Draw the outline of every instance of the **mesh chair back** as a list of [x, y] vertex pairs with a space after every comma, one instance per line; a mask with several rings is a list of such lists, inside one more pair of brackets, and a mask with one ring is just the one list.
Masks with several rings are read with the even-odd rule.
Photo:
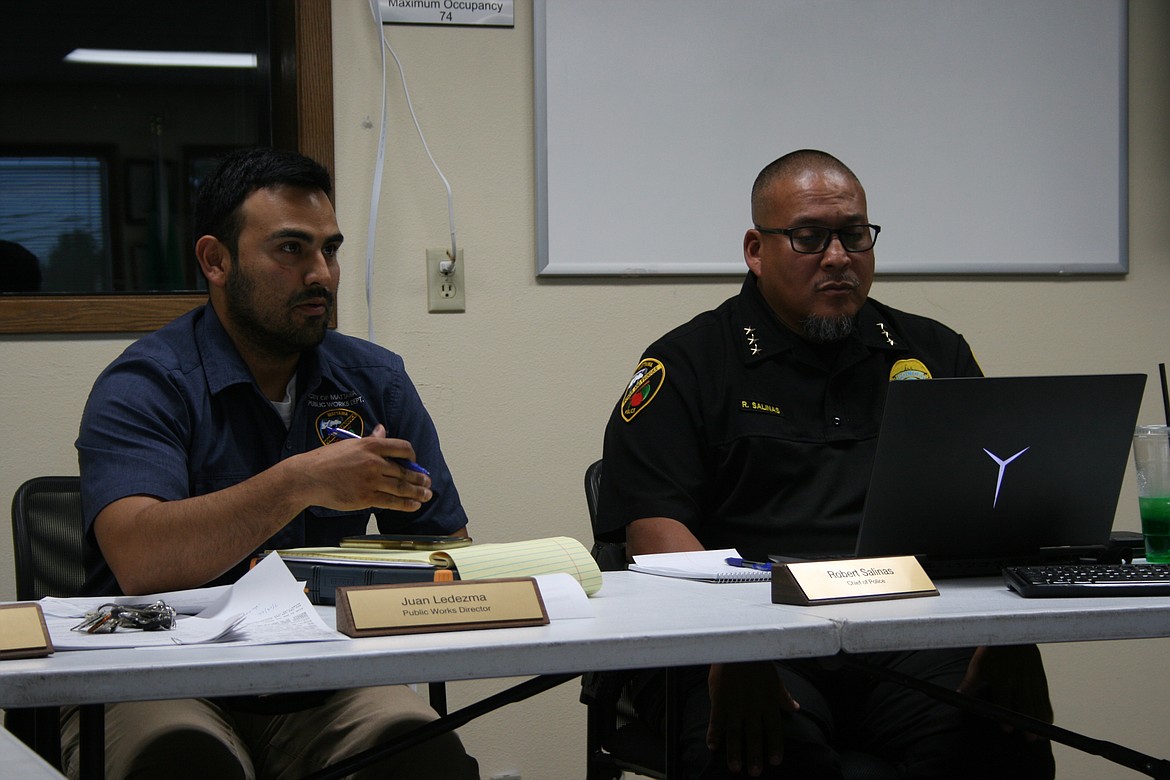
[[597, 460], [587, 468], [584, 478], [584, 489], [594, 538], [594, 542], [591, 553], [602, 571], [613, 571], [626, 569], [625, 542], [605, 542], [597, 539], [598, 513], [598, 501], [602, 472], [602, 460]]
[[16, 491], [12, 506], [12, 525], [15, 557], [17, 600], [36, 600], [46, 596], [69, 597], [76, 596], [82, 588], [86, 578], [85, 557], [83, 544], [84, 524], [81, 504], [79, 477], [37, 477], [26, 482]]
[[602, 460], [598, 460], [587, 467], [584, 478], [584, 487], [587, 505], [591, 523], [595, 529], [598, 519], [597, 508], [602, 469]]
[[[632, 673], [624, 671], [602, 672], [587, 672], [583, 675], [580, 701], [588, 706], [587, 723], [587, 780], [609, 780], [622, 777], [624, 771], [630, 771], [644, 777], [665, 778], [663, 741], [637, 720], [625, 688]], [[597, 539], [598, 501], [602, 472], [602, 460], [598, 460], [587, 467], [584, 478], [584, 490], [594, 537], [591, 553], [603, 572], [626, 569], [625, 542], [605, 542]]]

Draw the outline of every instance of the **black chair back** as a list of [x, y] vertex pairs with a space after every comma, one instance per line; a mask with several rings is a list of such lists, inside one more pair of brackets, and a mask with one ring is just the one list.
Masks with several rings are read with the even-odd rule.
[[594, 540], [591, 553], [602, 571], [615, 571], [624, 570], [627, 565], [624, 542], [606, 542], [597, 540], [598, 514], [598, 502], [602, 473], [602, 460], [597, 460], [586, 469], [584, 480], [584, 489]]
[[[612, 780], [622, 776], [623, 771], [630, 771], [645, 777], [664, 779], [665, 752], [663, 740], [639, 722], [633, 712], [631, 703], [625, 693], [625, 685], [632, 673], [623, 671], [587, 672], [582, 677], [581, 702], [587, 704], [587, 780]], [[626, 568], [625, 542], [601, 542], [597, 538], [598, 502], [602, 473], [602, 461], [598, 460], [587, 467], [584, 478], [584, 490], [594, 538], [591, 553], [602, 571], [618, 571]]]
[[18, 488], [12, 503], [12, 528], [15, 558], [17, 600], [36, 600], [46, 596], [67, 597], [77, 596], [85, 582], [84, 522], [82, 513], [79, 476], [62, 477], [37, 477], [26, 482]]
[[[86, 579], [86, 555], [83, 542], [84, 524], [80, 492], [80, 478], [76, 476], [32, 478], [19, 487], [14, 496], [11, 509], [17, 599], [23, 601], [38, 600], [46, 596], [71, 597], [78, 595]], [[6, 710], [3, 725], [56, 767], [60, 769], [60, 740], [58, 707]]]

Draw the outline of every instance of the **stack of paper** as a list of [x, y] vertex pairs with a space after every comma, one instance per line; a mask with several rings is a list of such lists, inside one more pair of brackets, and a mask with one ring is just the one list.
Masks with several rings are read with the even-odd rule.
[[[302, 587], [277, 557], [260, 562], [233, 585], [140, 596], [103, 597], [62, 599], [49, 597], [40, 601], [54, 647], [58, 650], [76, 650], [192, 644], [215, 642], [246, 644], [275, 644], [349, 639], [326, 626], [306, 597]], [[88, 612], [108, 603], [130, 605], [159, 601], [172, 606], [179, 614], [175, 629], [157, 631], [123, 630], [102, 634], [90, 634], [71, 630]]]

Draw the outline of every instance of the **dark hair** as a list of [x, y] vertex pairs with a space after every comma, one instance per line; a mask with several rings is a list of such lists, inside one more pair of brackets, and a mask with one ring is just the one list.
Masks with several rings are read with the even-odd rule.
[[193, 222], [195, 240], [204, 235], [213, 235], [226, 245], [234, 256], [237, 251], [242, 222], [239, 210], [244, 200], [254, 191], [284, 185], [320, 190], [328, 196], [332, 194], [331, 177], [327, 170], [317, 162], [297, 152], [267, 147], [253, 147], [232, 151], [221, 158], [215, 170], [201, 184], [196, 197]]
[[774, 181], [781, 178], [789, 178], [807, 170], [828, 171], [836, 171], [844, 174], [860, 185], [856, 175], [842, 161], [830, 154], [816, 149], [801, 149], [784, 155], [765, 166], [758, 175], [753, 185], [751, 193], [751, 206], [753, 217], [761, 207], [767, 191]]

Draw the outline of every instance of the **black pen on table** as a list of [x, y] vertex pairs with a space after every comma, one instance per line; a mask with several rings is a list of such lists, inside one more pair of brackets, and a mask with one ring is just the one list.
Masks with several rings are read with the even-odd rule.
[[[359, 439], [363, 437], [351, 431], [340, 427], [325, 426], [322, 430], [326, 433], [339, 438]], [[425, 475], [430, 476], [429, 471], [418, 464], [408, 459], [403, 458], [393, 457], [392, 460], [409, 470]]]

